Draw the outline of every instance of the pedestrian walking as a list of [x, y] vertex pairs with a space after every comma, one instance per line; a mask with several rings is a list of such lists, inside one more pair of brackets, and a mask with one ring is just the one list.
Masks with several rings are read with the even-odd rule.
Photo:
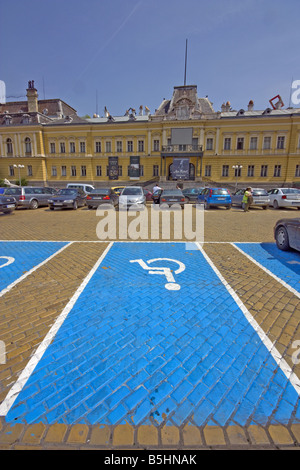
[[244, 210], [244, 212], [249, 212], [249, 208], [250, 206], [253, 202], [252, 190], [249, 186], [245, 191], [242, 202], [242, 206]]

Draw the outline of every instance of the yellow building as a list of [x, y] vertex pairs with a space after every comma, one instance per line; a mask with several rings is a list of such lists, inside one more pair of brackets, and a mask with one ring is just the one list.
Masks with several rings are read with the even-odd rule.
[[198, 98], [196, 85], [175, 87], [171, 100], [164, 100], [152, 115], [149, 109], [141, 106], [137, 112], [132, 108], [126, 111], [123, 116], [111, 116], [105, 108], [103, 117], [94, 116], [90, 119], [79, 118], [74, 108], [59, 99], [39, 100], [33, 82], [28, 82], [27, 101], [0, 104], [0, 178], [15, 182], [19, 178], [19, 169], [15, 165], [23, 165], [20, 176], [26, 178], [30, 184], [62, 186], [69, 182], [87, 182], [97, 186], [127, 183], [174, 180], [215, 182], [221, 184], [250, 184], [254, 186], [272, 185], [277, 186], [300, 183], [300, 108], [255, 110], [251, 100], [245, 110], [232, 110], [229, 101], [216, 112], [208, 98]]

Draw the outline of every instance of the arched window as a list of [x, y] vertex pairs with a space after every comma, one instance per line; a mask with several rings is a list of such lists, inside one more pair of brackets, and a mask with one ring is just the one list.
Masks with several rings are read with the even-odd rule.
[[7, 151], [7, 155], [12, 155], [13, 153], [13, 149], [12, 140], [9, 138], [8, 137], [6, 141]]
[[31, 142], [30, 138], [26, 137], [28, 138], [25, 138], [25, 153], [27, 154], [31, 154]]

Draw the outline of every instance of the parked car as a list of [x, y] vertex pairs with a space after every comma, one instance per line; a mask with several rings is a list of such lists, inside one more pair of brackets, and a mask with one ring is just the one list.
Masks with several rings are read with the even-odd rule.
[[68, 183], [67, 186], [67, 188], [76, 189], [82, 189], [85, 194], [89, 194], [94, 188], [95, 190], [94, 186], [88, 184], [76, 183]]
[[118, 204], [118, 197], [116, 193], [110, 188], [98, 188], [100, 189], [95, 189], [90, 192], [86, 197], [86, 203], [89, 209], [96, 208], [101, 205], [105, 204], [109, 204], [114, 207]]
[[203, 187], [198, 187], [200, 188], [187, 188], [182, 190], [182, 192], [188, 202], [197, 202], [198, 196], [203, 189]]
[[168, 205], [169, 207], [175, 204], [178, 204], [183, 208], [186, 202], [186, 200], [181, 190], [179, 189], [167, 189], [165, 190], [157, 191], [154, 196], [154, 202], [157, 204], [161, 204]]
[[22, 208], [36, 209], [39, 207], [48, 205], [48, 200], [53, 194], [57, 194], [57, 190], [53, 188], [49, 187], [33, 187], [26, 186], [22, 187], [6, 188], [4, 195], [11, 196], [15, 198], [17, 203], [17, 208]]
[[150, 202], [148, 201], [152, 202], [152, 197], [153, 193], [149, 190], [147, 189], [142, 190], [144, 191], [144, 194], [146, 198], [146, 202]]
[[2, 212], [5, 214], [11, 213], [16, 207], [16, 201], [14, 197], [11, 197], [0, 194], [0, 212]]
[[160, 197], [163, 191], [163, 189], [157, 189], [159, 190], [155, 190], [152, 194], [152, 199], [154, 203], [155, 204], [159, 204], [160, 202]]
[[[268, 193], [265, 189], [259, 188], [252, 188], [253, 202], [250, 206], [251, 207], [255, 206], [259, 206], [263, 208], [264, 209], [268, 209], [270, 202], [270, 198]], [[239, 190], [235, 192], [232, 196], [232, 205], [242, 206], [242, 202], [244, 194], [245, 190], [247, 189], [239, 189]]]
[[138, 186], [126, 186], [121, 192], [119, 198], [119, 209], [127, 209], [131, 206], [134, 205], [141, 208], [144, 208], [146, 203], [146, 198], [144, 194], [143, 188]]
[[71, 208], [76, 210], [78, 207], [86, 205], [86, 195], [82, 189], [65, 188], [58, 191], [57, 195], [50, 198], [48, 202], [50, 210], [54, 210], [54, 208]]
[[123, 190], [125, 186], [119, 186], [115, 187], [110, 188], [118, 195], [120, 195], [121, 191]]
[[300, 251], [300, 218], [295, 218], [293, 219], [281, 219], [277, 221], [274, 227], [274, 237], [278, 248], [285, 251], [291, 248], [295, 249]]
[[204, 203], [204, 209], [208, 209], [212, 206], [224, 206], [228, 209], [231, 209], [232, 201], [230, 193], [226, 188], [204, 188], [199, 194], [197, 199], [198, 203]]
[[268, 191], [270, 199], [270, 203], [276, 210], [280, 207], [296, 207], [300, 210], [300, 189], [294, 188], [275, 188]]

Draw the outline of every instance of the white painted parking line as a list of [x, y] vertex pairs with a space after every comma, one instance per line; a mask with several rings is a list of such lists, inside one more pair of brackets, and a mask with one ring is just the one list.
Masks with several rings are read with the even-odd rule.
[[53, 258], [64, 250], [74, 242], [69, 242], [64, 246], [54, 253], [37, 265], [25, 273], [2, 290], [0, 292], [0, 297], [1, 297], [8, 292], [15, 286], [26, 278], [42, 266], [48, 262]]
[[300, 380], [297, 375], [293, 372], [291, 368], [276, 348], [274, 343], [271, 342], [267, 335], [259, 325], [234, 290], [229, 284], [200, 245], [201, 244], [197, 243], [196, 244], [208, 263], [217, 275], [237, 304], [253, 328], [257, 333], [263, 343], [277, 364], [290, 382], [294, 388], [298, 395], [300, 395]]
[[102, 262], [113, 244], [112, 241], [107, 247], [93, 267], [80, 285], [51, 328], [22, 372], [17, 380], [0, 406], [0, 416], [6, 416], [6, 415], [21, 391], [46, 350], [53, 340], [55, 336], [71, 310], [93, 275]]
[[300, 298], [300, 294], [298, 291], [288, 284], [283, 280], [277, 276], [272, 272], [248, 254], [233, 243], [230, 243], [233, 247], [237, 249], [238, 251], [252, 262], [269, 275], [282, 285], [288, 290], [292, 293], [299, 298]]

